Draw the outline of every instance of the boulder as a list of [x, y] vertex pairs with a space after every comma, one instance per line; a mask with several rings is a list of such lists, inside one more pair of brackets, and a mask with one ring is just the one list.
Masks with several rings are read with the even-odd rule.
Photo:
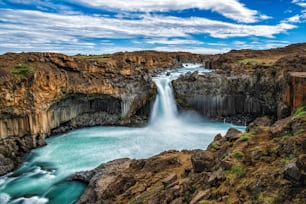
[[284, 177], [294, 184], [299, 184], [301, 180], [302, 176], [301, 171], [297, 166], [297, 159], [295, 159], [291, 161], [285, 166], [284, 171]]
[[1, 153], [0, 155], [0, 176], [6, 174], [8, 172], [13, 170], [15, 166], [13, 161], [11, 159], [4, 157]]
[[252, 131], [256, 131], [257, 129], [261, 127], [270, 126], [272, 125], [272, 121], [269, 117], [265, 116], [257, 118], [254, 121], [249, 124], [246, 130], [248, 132]]
[[225, 136], [226, 140], [231, 142], [236, 140], [240, 137], [241, 131], [238, 130], [234, 128], [230, 128], [227, 132]]
[[210, 169], [214, 164], [214, 155], [212, 152], [204, 150], [198, 150], [191, 156], [191, 160], [194, 171], [194, 172], [199, 173], [205, 170], [208, 171], [210, 171]]

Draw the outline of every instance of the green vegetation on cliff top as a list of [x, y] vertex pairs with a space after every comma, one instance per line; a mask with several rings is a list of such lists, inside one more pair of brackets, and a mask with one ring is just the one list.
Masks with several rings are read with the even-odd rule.
[[34, 68], [32, 66], [24, 64], [20, 64], [16, 65], [12, 70], [11, 73], [19, 77], [20, 78], [26, 78], [30, 77], [33, 73], [34, 72]]

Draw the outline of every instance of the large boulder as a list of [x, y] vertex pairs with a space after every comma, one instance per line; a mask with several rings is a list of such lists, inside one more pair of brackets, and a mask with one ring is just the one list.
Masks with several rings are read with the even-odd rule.
[[214, 164], [214, 155], [212, 152], [204, 150], [198, 150], [191, 156], [191, 160], [194, 171], [194, 172], [199, 173], [205, 170], [208, 171], [210, 171], [210, 169]]

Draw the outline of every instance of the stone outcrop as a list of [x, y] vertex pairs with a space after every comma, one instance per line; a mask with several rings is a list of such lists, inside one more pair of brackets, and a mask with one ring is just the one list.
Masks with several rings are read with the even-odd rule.
[[305, 130], [306, 124], [306, 114], [298, 116], [292, 115], [285, 120], [278, 136], [273, 135], [272, 131], [274, 127], [267, 126], [271, 123], [260, 122], [249, 127], [250, 132], [241, 133], [237, 130], [231, 129], [224, 137], [217, 135], [207, 150], [177, 151], [168, 151], [147, 159], [138, 160], [124, 159], [112, 161], [102, 165], [91, 171], [77, 173], [73, 178], [89, 185], [77, 203], [174, 203], [297, 203], [306, 203], [305, 193], [306, 163], [305, 155], [306, 151], [306, 134]]
[[[293, 108], [293, 110], [296, 110], [297, 107], [304, 104], [303, 103], [306, 101], [306, 72], [289, 72], [288, 74], [288, 78], [284, 92], [284, 96], [283, 96], [285, 104]], [[306, 63], [305, 61], [305, 65], [306, 67]]]

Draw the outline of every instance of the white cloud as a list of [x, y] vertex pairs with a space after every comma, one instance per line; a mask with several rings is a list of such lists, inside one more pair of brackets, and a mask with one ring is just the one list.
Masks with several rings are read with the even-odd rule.
[[271, 16], [263, 15], [265, 14], [259, 16], [259, 18], [263, 20], [273, 19], [272, 18]]
[[189, 45], [187, 44], [198, 45], [203, 44], [203, 42], [195, 40], [187, 39], [175, 39], [161, 38], [157, 38], [155, 39], [146, 39], [145, 42], [149, 44], [157, 44], [174, 45]]
[[[263, 19], [265, 20], [266, 15], [261, 15], [261, 17], [257, 11], [248, 8], [237, 0], [110, 0], [73, 0], [63, 0], [62, 3], [68, 2], [69, 3], [74, 4], [78, 3], [87, 6], [93, 7], [96, 9], [106, 10], [105, 9], [118, 11], [135, 12], [159, 12], [176, 11], [188, 9], [192, 9], [209, 10], [220, 14], [227, 18], [234, 20], [238, 22], [249, 23], [253, 23]], [[67, 7], [60, 4], [53, 3], [52, 1], [34, 0], [27, 0], [23, 1], [19, 0], [10, 0], [8, 1], [23, 4], [30, 4], [42, 7], [42, 8], [59, 9], [69, 10]]]
[[157, 47], [154, 47], [153, 50], [161, 51], [172, 52], [179, 52], [179, 51], [195, 53], [202, 54], [213, 54], [224, 53], [230, 51], [230, 48], [224, 48], [220, 49], [199, 47], [192, 47], [174, 46], [161, 46]]
[[299, 6], [306, 8], [306, 1], [304, 0], [294, 0], [291, 2]]
[[78, 0], [80, 3], [98, 8], [99, 7], [119, 10], [126, 11], [131, 11], [150, 12], [159, 11], [164, 12], [168, 11], [190, 9], [197, 8], [203, 10], [210, 10], [218, 13], [226, 17], [234, 20], [240, 22], [250, 23], [258, 21], [258, 11], [246, 8], [244, 4], [240, 3], [239, 0], [183, 0], [185, 1], [177, 0], [121, 0], [116, 0], [112, 1], [106, 0], [93, 0], [89, 1], [85, 0]]
[[[37, 50], [65, 46], [75, 50], [79, 45], [80, 51], [85, 50], [95, 49], [101, 45], [97, 39], [126, 39], [151, 38], [155, 39], [160, 38], [155, 43], [172, 45], [195, 44], [199, 44], [200, 42], [192, 39], [191, 35], [195, 34], [200, 35], [209, 35], [215, 38], [242, 37], [255, 36], [272, 38], [276, 34], [283, 33], [296, 27], [288, 23], [283, 22], [277, 25], [243, 25], [212, 20], [205, 18], [194, 17], [190, 18], [183, 18], [167, 16], [161, 16], [143, 15], [136, 19], [119, 19], [102, 16], [71, 15], [55, 14], [38, 11], [22, 10], [0, 9], [1, 22], [0, 33], [0, 45], [6, 43], [13, 45], [6, 49], [1, 45], [0, 50], [6, 50], [10, 48], [18, 48], [22, 50], [30, 44]], [[88, 44], [91, 39], [94, 43]], [[147, 40], [142, 42], [148, 44]], [[168, 38], [173, 39], [167, 42]]]
[[306, 19], [306, 13], [300, 13], [302, 14], [297, 14], [282, 21], [285, 23], [304, 23]]
[[295, 15], [287, 19], [288, 22], [297, 23], [301, 22], [300, 21], [300, 18], [301, 16], [297, 14], [298, 15]]

